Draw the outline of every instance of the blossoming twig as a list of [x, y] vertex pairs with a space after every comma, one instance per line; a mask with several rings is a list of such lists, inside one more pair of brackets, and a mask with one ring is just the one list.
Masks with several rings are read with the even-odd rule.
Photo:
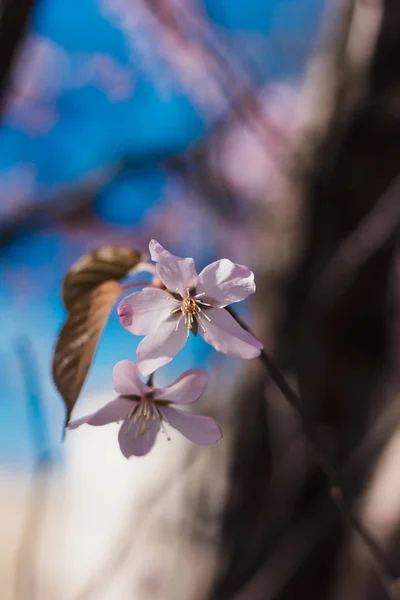
[[[358, 520], [351, 509], [345, 504], [340, 474], [331, 462], [325, 451], [321, 445], [314, 429], [305, 417], [303, 412], [301, 398], [290, 385], [266, 351], [262, 348], [259, 358], [268, 371], [271, 378], [291, 406], [300, 417], [303, 431], [330, 485], [331, 497], [341, 514], [362, 539], [374, 559], [381, 578], [384, 581], [398, 579], [385, 553], [373, 536]], [[226, 308], [243, 329], [250, 330], [230, 306]]]

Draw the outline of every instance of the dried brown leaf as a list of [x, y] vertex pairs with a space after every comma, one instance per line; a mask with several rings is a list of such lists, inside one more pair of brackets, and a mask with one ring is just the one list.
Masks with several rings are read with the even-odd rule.
[[110, 280], [119, 281], [129, 273], [142, 259], [142, 253], [127, 246], [115, 246], [105, 246], [82, 256], [68, 271], [63, 282], [62, 295], [63, 302], [67, 310], [70, 312], [76, 302], [104, 282]]
[[122, 291], [121, 285], [116, 281], [111, 280], [101, 283], [98, 287], [75, 302], [70, 309], [68, 317], [58, 337], [53, 359], [53, 377], [55, 384], [65, 403], [67, 411], [67, 424], [85, 380], [96, 350], [98, 342], [112, 308], [115, 302]]

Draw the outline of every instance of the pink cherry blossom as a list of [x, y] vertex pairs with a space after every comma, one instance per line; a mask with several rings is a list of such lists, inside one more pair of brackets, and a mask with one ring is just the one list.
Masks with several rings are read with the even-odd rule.
[[113, 372], [113, 386], [119, 396], [94, 413], [69, 423], [68, 428], [74, 429], [85, 423], [94, 426], [99, 426], [114, 422], [122, 421], [118, 438], [122, 454], [127, 458], [131, 456], [142, 456], [148, 453], [153, 446], [159, 431], [163, 431], [169, 440], [168, 426], [173, 427], [195, 444], [208, 446], [216, 444], [222, 438], [222, 431], [215, 421], [210, 417], [201, 416], [177, 409], [171, 404], [186, 405], [195, 401], [204, 393], [208, 379], [205, 371], [194, 369], [185, 372], [168, 387], [153, 387], [142, 382], [136, 363], [128, 360], [122, 360], [115, 365]]
[[227, 259], [222, 259], [210, 264], [197, 274], [193, 259], [174, 256], [162, 247], [155, 239], [148, 244], [152, 260], [156, 262], [156, 268], [159, 277], [167, 289], [146, 288], [128, 296], [121, 301], [118, 308], [121, 325], [135, 335], [147, 336], [139, 343], [137, 353], [138, 365], [142, 375], [147, 375], [171, 361], [183, 347], [191, 331], [195, 336], [199, 332], [206, 342], [222, 353], [245, 359], [257, 357], [263, 347], [260, 341], [240, 326], [225, 307], [232, 303], [242, 301], [255, 291], [254, 274], [245, 266], [234, 263]]

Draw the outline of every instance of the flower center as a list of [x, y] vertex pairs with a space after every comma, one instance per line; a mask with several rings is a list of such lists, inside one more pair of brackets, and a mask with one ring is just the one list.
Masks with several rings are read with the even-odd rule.
[[187, 337], [189, 337], [190, 331], [193, 329], [196, 335], [198, 325], [204, 333], [206, 333], [206, 328], [204, 324], [204, 319], [210, 322], [212, 321], [204, 311], [204, 309], [212, 305], [201, 300], [200, 298], [205, 295], [205, 292], [194, 296], [192, 296], [188, 287], [186, 291], [186, 296], [181, 299], [180, 306], [171, 312], [171, 315], [181, 312], [181, 315], [178, 320], [175, 330], [178, 330], [182, 317], [187, 328]]
[[196, 300], [190, 296], [186, 296], [182, 301], [182, 309], [186, 314], [195, 316], [197, 308]]
[[140, 419], [142, 420], [141, 430], [143, 425], [147, 425], [148, 421], [154, 421], [158, 419], [161, 420], [161, 416], [159, 411], [153, 399], [148, 396], [144, 396], [138, 404], [138, 405], [133, 408], [131, 412], [128, 416], [128, 419], [132, 419], [132, 422], [135, 423]]
[[137, 439], [139, 435], [143, 436], [148, 432], [150, 432], [152, 422], [158, 421], [158, 429], [167, 434], [167, 440], [171, 439], [168, 435], [163, 422], [163, 418], [153, 398], [151, 393], [143, 397], [140, 401], [137, 406], [135, 406], [129, 414], [127, 419], [130, 420], [131, 426], [135, 426], [138, 423], [135, 434], [135, 439]]

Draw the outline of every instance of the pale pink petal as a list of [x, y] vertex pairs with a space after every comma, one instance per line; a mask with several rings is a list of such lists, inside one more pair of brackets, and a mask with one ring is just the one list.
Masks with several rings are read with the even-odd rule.
[[255, 292], [256, 288], [254, 281], [254, 274], [245, 266], [233, 263], [228, 259], [223, 259], [212, 263], [203, 269], [199, 275], [199, 282], [195, 293], [205, 293], [205, 297], [214, 301], [212, 304], [217, 307], [223, 307], [235, 302], [242, 301], [250, 295]]
[[155, 400], [168, 400], [174, 403], [181, 404], [188, 404], [197, 400], [205, 391], [208, 381], [208, 377], [206, 373], [199, 369], [192, 369], [184, 373], [173, 383], [169, 386], [161, 388], [155, 388], [153, 396]]
[[[124, 422], [121, 426], [118, 437], [120, 448], [123, 455], [127, 458], [133, 455], [136, 456], [144, 456], [150, 451], [154, 444], [156, 439], [160, 424], [160, 420], [146, 420], [143, 426], [143, 419], [144, 418], [140, 418], [135, 422], [130, 419]], [[143, 427], [146, 429], [143, 431]]]
[[176, 331], [177, 319], [169, 319], [160, 324], [156, 332], [144, 338], [140, 343], [137, 349], [137, 362], [141, 373], [146, 376], [170, 362], [183, 347], [187, 339], [187, 330], [182, 321]]
[[179, 303], [169, 294], [164, 290], [152, 288], [146, 288], [128, 296], [121, 301], [118, 307], [121, 325], [134, 335], [147, 335], [156, 331], [161, 322], [169, 317], [171, 312], [179, 306]]
[[92, 413], [84, 417], [79, 418], [69, 422], [67, 426], [67, 428], [72, 430], [77, 428], [83, 424], [87, 424], [88, 420], [96, 413]]
[[253, 358], [260, 355], [260, 351], [263, 347], [262, 343], [251, 334], [242, 328], [230, 314], [225, 309], [213, 308], [207, 310], [205, 314], [211, 319], [210, 323], [203, 318], [202, 323], [207, 331], [205, 333], [199, 326], [199, 331], [204, 339], [217, 350], [222, 353], [232, 356], [247, 359]]
[[137, 404], [137, 402], [135, 401], [119, 397], [108, 403], [96, 412], [70, 422], [68, 425], [68, 429], [75, 429], [81, 425], [86, 423], [93, 426], [101, 426], [109, 423], [123, 421]]
[[157, 268], [159, 276], [166, 287], [173, 293], [178, 292], [183, 297], [187, 295], [187, 290], [196, 287], [198, 280], [198, 276], [195, 268], [195, 264], [193, 258], [184, 258], [178, 257], [170, 253], [166, 250], [155, 240], [151, 240], [149, 247], [151, 257], [153, 261], [157, 263]]
[[164, 406], [159, 408], [166, 422], [176, 429], [192, 442], [199, 445], [215, 445], [222, 437], [222, 431], [215, 421], [210, 417], [201, 416], [182, 411], [169, 406]]
[[117, 308], [117, 312], [119, 316], [121, 326], [128, 328], [132, 323], [133, 310], [129, 303], [125, 302], [124, 298], [119, 304]]
[[150, 392], [150, 388], [140, 379], [140, 374], [137, 366], [133, 361], [127, 360], [121, 360], [114, 366], [112, 379], [113, 381], [113, 386], [116, 392], [122, 396], [130, 396], [132, 395], [140, 397], [149, 392]]

